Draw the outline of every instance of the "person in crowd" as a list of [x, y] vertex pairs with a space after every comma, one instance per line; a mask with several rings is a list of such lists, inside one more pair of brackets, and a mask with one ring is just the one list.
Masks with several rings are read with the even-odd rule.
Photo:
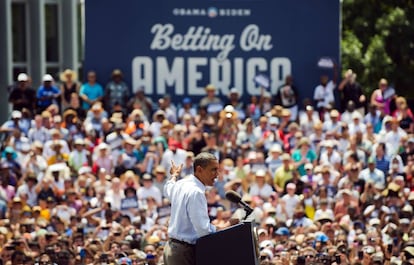
[[102, 87], [98, 82], [97, 84], [97, 77], [95, 72], [90, 70], [87, 74], [87, 82], [82, 85], [80, 89], [80, 93], [79, 93], [82, 100], [82, 106], [83, 110], [87, 111], [93, 104], [102, 100], [104, 96], [104, 91]]
[[356, 134], [357, 132], [361, 132], [363, 135], [366, 131], [366, 126], [362, 121], [362, 116], [359, 112], [355, 111], [352, 115], [352, 122], [348, 125], [349, 127], [349, 133], [352, 135]]
[[265, 160], [265, 162], [267, 166], [267, 168], [271, 176], [274, 176], [277, 169], [282, 165], [282, 161], [280, 156], [282, 153], [282, 149], [280, 145], [278, 144], [273, 144], [270, 148], [267, 156]]
[[212, 84], [208, 84], [205, 88], [206, 93], [207, 95], [201, 99], [199, 105], [202, 107], [207, 107], [210, 105], [219, 105], [222, 109], [223, 105], [222, 101], [220, 98], [216, 97], [216, 89], [214, 85]]
[[3, 123], [0, 129], [5, 132], [10, 136], [12, 135], [12, 134], [16, 129], [20, 131], [25, 134], [26, 134], [24, 130], [24, 124], [22, 120], [22, 114], [20, 111], [16, 110], [13, 110], [11, 114], [10, 119]]
[[42, 81], [43, 84], [38, 88], [36, 96], [37, 100], [38, 113], [40, 113], [45, 110], [50, 106], [53, 104], [58, 104], [58, 100], [59, 100], [61, 96], [61, 91], [52, 83], [54, 83], [54, 79], [53, 78], [50, 74], [47, 74], [43, 76]]
[[72, 151], [69, 155], [68, 162], [68, 164], [74, 172], [78, 172], [81, 167], [90, 165], [91, 158], [89, 153], [85, 148], [85, 143], [83, 139], [79, 138], [74, 141], [74, 147]]
[[61, 104], [62, 110], [65, 110], [71, 106], [71, 102], [72, 94], [79, 94], [79, 91], [80, 87], [78, 82], [77, 81], [77, 77], [76, 72], [70, 69], [66, 69], [65, 71], [61, 73], [60, 77], [60, 81], [62, 82], [60, 86], [61, 96]]
[[266, 201], [270, 196], [273, 193], [272, 186], [267, 183], [266, 182], [266, 177], [268, 177], [268, 173], [267, 171], [263, 169], [259, 169], [255, 174], [255, 182], [251, 185], [250, 186], [250, 190], [249, 192], [252, 197], [259, 196], [262, 200]]
[[382, 78], [379, 82], [378, 87], [376, 90], [374, 90], [371, 96], [371, 100], [370, 101], [371, 105], [373, 105], [384, 114], [389, 115], [390, 113], [390, 104], [391, 100], [394, 95], [389, 95], [385, 92], [389, 89], [388, 85], [388, 81], [386, 79]]
[[363, 179], [366, 183], [374, 183], [374, 184], [379, 186], [385, 188], [386, 180], [384, 173], [380, 170], [376, 168], [376, 162], [374, 158], [369, 156], [368, 161], [368, 167], [362, 170], [359, 175], [359, 179]]
[[299, 195], [296, 194], [296, 186], [294, 183], [290, 183], [286, 185], [286, 187], [287, 193], [281, 198], [284, 202], [287, 216], [290, 220], [293, 216], [295, 211], [296, 206], [298, 206], [299, 205], [301, 201]]
[[73, 140], [73, 139], [69, 137], [69, 130], [64, 127], [63, 125], [62, 116], [60, 115], [54, 115], [52, 120], [53, 122], [53, 128], [59, 132], [62, 136], [63, 139], [69, 142], [72, 142]]
[[237, 113], [237, 117], [241, 120], [243, 120], [247, 117], [246, 116], [244, 103], [240, 100], [240, 94], [239, 89], [238, 89], [234, 87], [229, 90], [227, 105], [229, 105], [233, 106], [233, 107]]
[[280, 87], [279, 87], [275, 97], [275, 101], [276, 105], [280, 105], [284, 108], [289, 109], [291, 113], [291, 119], [292, 121], [296, 121], [299, 113], [298, 104], [298, 91], [296, 87], [293, 82], [293, 78], [290, 74], [285, 77], [285, 83]]
[[356, 73], [354, 73], [352, 69], [348, 69], [344, 74], [344, 78], [338, 86], [338, 90], [342, 92], [341, 102], [341, 106], [342, 110], [345, 110], [347, 102], [351, 101], [355, 103], [356, 109], [363, 115], [365, 111], [366, 97], [363, 93], [361, 85], [356, 81]]
[[307, 163], [315, 163], [317, 157], [316, 156], [315, 152], [311, 147], [310, 143], [308, 139], [308, 138], [303, 137], [299, 142], [297, 146], [297, 148], [292, 154], [292, 158], [295, 164], [295, 166], [298, 170], [300, 174], [300, 175], [304, 175], [306, 172], [303, 166]]
[[324, 121], [323, 124], [323, 130], [326, 132], [332, 132], [336, 137], [340, 132], [341, 124], [338, 110], [334, 109], [332, 110], [331, 110], [329, 114], [330, 118], [329, 119]]
[[412, 116], [411, 114], [410, 116], [410, 110], [407, 105], [400, 107], [399, 114], [397, 118], [399, 122], [399, 127], [404, 130], [407, 134], [413, 134], [414, 132], [414, 120]]
[[116, 104], [120, 104], [123, 111], [126, 111], [127, 105], [130, 95], [129, 87], [127, 85], [123, 80], [123, 72], [119, 69], [115, 69], [112, 71], [111, 78], [112, 80], [106, 85], [104, 95], [105, 107], [107, 111], [111, 113], [113, 112], [113, 108]]
[[399, 96], [400, 97], [396, 97], [395, 101], [396, 107], [397, 108], [393, 111], [392, 116], [397, 118], [399, 119], [402, 113], [401, 113], [405, 108], [407, 113], [407, 114], [410, 118], [414, 119], [414, 115], [411, 110], [408, 106], [407, 101], [405, 97]]
[[281, 155], [282, 165], [277, 168], [273, 177], [274, 185], [275, 190], [279, 193], [282, 193], [284, 189], [285, 185], [293, 176], [294, 167], [291, 163], [291, 158], [289, 154], [285, 153]]
[[144, 87], [141, 87], [137, 88], [134, 95], [128, 102], [128, 110], [130, 111], [134, 109], [140, 109], [144, 113], [145, 117], [149, 118], [151, 116], [153, 109], [153, 104], [152, 100], [148, 97], [146, 97], [144, 91], [145, 93]]
[[142, 152], [139, 151], [137, 147], [138, 143], [136, 140], [130, 137], [128, 137], [124, 140], [123, 144], [123, 148], [120, 151], [118, 156], [117, 157], [117, 163], [116, 161], [117, 167], [116, 165], [114, 169], [117, 175], [118, 173], [119, 175], [123, 173], [127, 170], [131, 170], [135, 172], [138, 172], [138, 163], [142, 161], [143, 160], [143, 156]]
[[389, 152], [392, 154], [398, 154], [399, 152], [398, 148], [400, 147], [400, 143], [403, 138], [407, 136], [407, 134], [400, 126], [398, 119], [394, 118], [391, 121], [391, 129], [385, 136], [385, 141], [390, 144], [390, 148]]
[[229, 143], [234, 142], [238, 132], [238, 122], [237, 113], [232, 105], [228, 105], [220, 112], [219, 116], [220, 115], [217, 126], [218, 132], [218, 144], [221, 145], [225, 143]]
[[[319, 113], [321, 114], [323, 110], [329, 106], [329, 105], [333, 105], [335, 101], [334, 94], [334, 90], [336, 87], [335, 81], [333, 80], [329, 80], [329, 77], [326, 75], [324, 75], [320, 77], [320, 84], [315, 88], [313, 98], [316, 107]], [[319, 116], [322, 117], [322, 115]]]
[[107, 118], [107, 113], [104, 109], [101, 102], [97, 102], [92, 105], [90, 109], [87, 113], [87, 117], [84, 122], [84, 127], [93, 129], [99, 136], [103, 133], [102, 128], [102, 119]]
[[305, 108], [305, 112], [304, 113], [300, 113], [299, 118], [299, 122], [301, 129], [305, 136], [309, 136], [312, 132], [313, 127], [321, 122], [318, 113], [314, 111], [314, 110], [313, 106], [309, 105], [308, 104]]
[[377, 133], [381, 130], [382, 122], [382, 116], [381, 111], [377, 109], [377, 108], [375, 105], [371, 104], [368, 108], [368, 113], [365, 115], [363, 120], [365, 124], [366, 124], [370, 123], [373, 127], [375, 133]]
[[181, 121], [183, 121], [186, 114], [191, 118], [191, 121], [196, 116], [197, 112], [192, 103], [192, 101], [190, 97], [185, 97], [182, 101], [182, 107], [178, 109], [178, 119]]
[[10, 88], [10, 92], [8, 100], [13, 106], [13, 110], [17, 110], [21, 111], [25, 108], [35, 111], [36, 107], [36, 91], [30, 86], [29, 77], [26, 73], [20, 73], [17, 78], [17, 83]]

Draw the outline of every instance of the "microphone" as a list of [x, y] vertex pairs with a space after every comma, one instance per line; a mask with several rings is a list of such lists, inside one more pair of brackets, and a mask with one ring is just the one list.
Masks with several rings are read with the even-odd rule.
[[246, 212], [246, 219], [253, 211], [253, 210], [247, 203], [243, 201], [240, 195], [236, 192], [232, 190], [230, 190], [225, 193], [225, 195], [226, 199], [234, 203], [236, 203], [242, 206]]

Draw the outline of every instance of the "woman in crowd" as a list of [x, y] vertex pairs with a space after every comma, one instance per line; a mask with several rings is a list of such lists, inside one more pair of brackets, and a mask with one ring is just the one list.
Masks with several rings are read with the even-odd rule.
[[67, 108], [71, 107], [72, 95], [73, 93], [78, 94], [79, 94], [79, 90], [80, 88], [79, 83], [75, 80], [77, 80], [76, 74], [73, 70], [69, 69], [66, 69], [60, 76], [61, 83], [60, 87], [61, 93], [61, 108], [62, 110], [66, 110]]

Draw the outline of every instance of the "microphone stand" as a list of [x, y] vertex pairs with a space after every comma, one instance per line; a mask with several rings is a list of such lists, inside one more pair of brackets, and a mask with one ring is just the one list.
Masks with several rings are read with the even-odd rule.
[[245, 206], [247, 205], [243, 205], [240, 201], [239, 204], [239, 205], [243, 207], [243, 208], [246, 213], [246, 214], [242, 221], [246, 221], [247, 218], [252, 214], [253, 210], [252, 208], [248, 207]]

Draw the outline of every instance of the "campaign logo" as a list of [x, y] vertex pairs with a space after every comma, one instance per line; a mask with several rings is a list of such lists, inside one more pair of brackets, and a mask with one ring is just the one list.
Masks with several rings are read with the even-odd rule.
[[219, 16], [222, 17], [246, 17], [251, 15], [251, 9], [241, 8], [222, 8], [211, 7], [207, 8], [174, 8], [171, 13], [175, 16], [203, 16], [203, 17], [207, 16], [211, 18], [214, 18]]
[[215, 7], [209, 7], [208, 10], [208, 17], [213, 18], [217, 17], [218, 13], [218, 9]]

